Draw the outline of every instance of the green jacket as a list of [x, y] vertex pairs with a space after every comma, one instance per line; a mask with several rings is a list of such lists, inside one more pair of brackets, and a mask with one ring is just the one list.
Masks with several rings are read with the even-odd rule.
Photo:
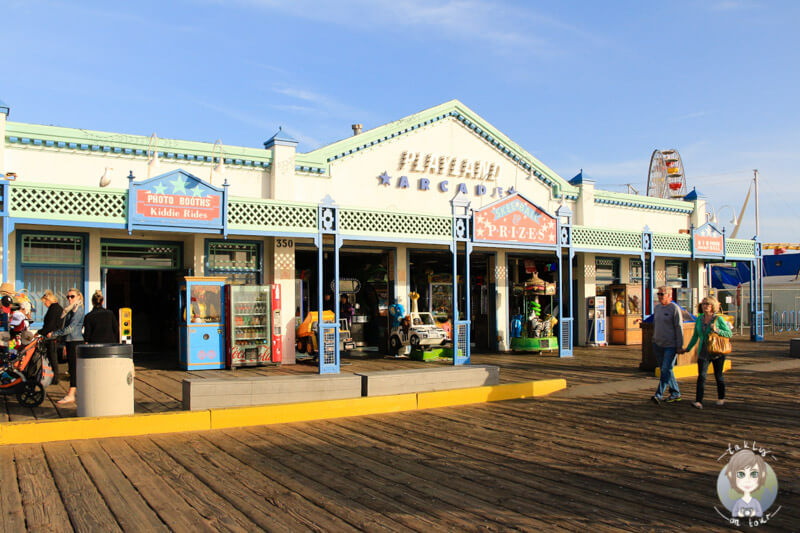
[[[691, 350], [694, 345], [697, 344], [697, 349], [698, 357], [702, 350], [704, 343], [711, 331], [711, 323], [706, 331], [704, 330], [703, 323], [703, 314], [700, 314], [696, 321], [693, 335], [686, 349], [687, 352]], [[717, 332], [720, 336], [729, 338], [732, 337], [732, 331], [727, 321], [720, 315], [716, 315], [715, 322]]]

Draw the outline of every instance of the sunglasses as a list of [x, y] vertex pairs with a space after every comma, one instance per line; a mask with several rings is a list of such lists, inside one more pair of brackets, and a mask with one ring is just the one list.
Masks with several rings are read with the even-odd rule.
[[659, 296], [663, 296], [667, 294], [667, 293], [662, 292], [658, 292], [657, 295]]
[[75, 294], [71, 295], [67, 295], [67, 298], [70, 299], [77, 298], [77, 295], [73, 295]]

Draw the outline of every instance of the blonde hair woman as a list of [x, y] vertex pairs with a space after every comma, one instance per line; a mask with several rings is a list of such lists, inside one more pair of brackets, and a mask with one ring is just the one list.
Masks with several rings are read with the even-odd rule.
[[57, 402], [59, 404], [67, 404], [75, 401], [76, 387], [76, 362], [77, 346], [85, 341], [82, 335], [85, 312], [82, 292], [75, 288], [70, 288], [67, 295], [68, 304], [61, 314], [61, 316], [64, 320], [64, 325], [62, 328], [47, 334], [47, 338], [56, 337], [64, 337], [66, 342], [69, 373], [70, 377], [70, 387], [66, 396]]
[[698, 344], [698, 375], [696, 391], [696, 401], [692, 404], [695, 408], [702, 409], [702, 404], [709, 362], [713, 365], [714, 374], [717, 386], [718, 399], [715, 405], [722, 406], [724, 402], [726, 389], [723, 373], [723, 369], [726, 355], [714, 356], [708, 353], [708, 340], [712, 332], [729, 339], [733, 334], [728, 323], [719, 313], [720, 305], [714, 297], [707, 296], [702, 300], [701, 305], [702, 312], [696, 321], [693, 335], [685, 351], [690, 351], [694, 345]]
[[[61, 328], [62, 322], [61, 317], [63, 310], [54, 293], [50, 290], [46, 290], [42, 295], [41, 300], [47, 311], [43, 319], [43, 326], [37, 333], [43, 337], [48, 337], [50, 333], [54, 332]], [[59, 380], [59, 372], [58, 349], [57, 340], [51, 337], [47, 339], [45, 345], [47, 352], [47, 356], [54, 373], [52, 384], [58, 384]]]

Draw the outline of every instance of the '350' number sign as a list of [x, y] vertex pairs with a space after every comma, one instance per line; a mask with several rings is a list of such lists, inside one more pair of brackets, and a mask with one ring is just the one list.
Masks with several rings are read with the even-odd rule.
[[289, 239], [277, 239], [275, 240], [276, 244], [276, 247], [281, 248], [293, 248], [294, 244], [293, 240]]

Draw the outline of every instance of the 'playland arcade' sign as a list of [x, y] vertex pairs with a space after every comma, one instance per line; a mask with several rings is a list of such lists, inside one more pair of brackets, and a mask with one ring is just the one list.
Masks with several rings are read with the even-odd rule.
[[476, 211], [474, 217], [474, 232], [473, 237], [475, 241], [536, 245], [556, 245], [556, 232], [557, 226], [556, 219], [522, 196], [516, 193]]
[[224, 190], [217, 188], [182, 170], [178, 170], [138, 183], [131, 183], [131, 222], [135, 225], [182, 227], [217, 229], [222, 228], [223, 206], [225, 198]]

